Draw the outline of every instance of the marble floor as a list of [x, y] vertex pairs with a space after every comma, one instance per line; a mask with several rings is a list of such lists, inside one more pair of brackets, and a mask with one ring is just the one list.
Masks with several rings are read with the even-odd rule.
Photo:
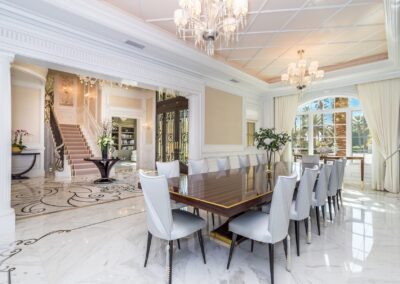
[[142, 192], [135, 190], [137, 183], [137, 175], [123, 167], [115, 173], [116, 182], [111, 184], [94, 184], [93, 181], [100, 177], [96, 176], [75, 177], [72, 179], [49, 177], [41, 177], [24, 180], [12, 181], [12, 206], [15, 210], [17, 219], [51, 213], [109, 202], [128, 198], [132, 198], [142, 196]]
[[[166, 243], [154, 238], [147, 268], [143, 267], [146, 240], [146, 215], [142, 196], [138, 197], [44, 215], [17, 220], [16, 230], [17, 240], [13, 248], [0, 253], [0, 284], [7, 283], [8, 270], [12, 278], [12, 284], [57, 284], [88, 283], [92, 284], [159, 283], [166, 283]], [[292, 267], [291, 273], [286, 270], [283, 246], [279, 243], [275, 250], [275, 283], [400, 283], [400, 197], [392, 194], [360, 190], [359, 186], [346, 184], [343, 194], [344, 207], [335, 218], [334, 222], [327, 222], [323, 228], [321, 236], [317, 236], [315, 221], [313, 225], [312, 244], [306, 244], [304, 227], [301, 225], [301, 257], [296, 257], [294, 236], [291, 243]], [[243, 242], [235, 251], [230, 270], [225, 270], [229, 249], [212, 241], [205, 232], [205, 244], [207, 264], [203, 264], [197, 239], [193, 237], [181, 241], [181, 250], [175, 249], [173, 275], [173, 283], [270, 283], [269, 269], [268, 250], [266, 245], [255, 243], [254, 253], [250, 253], [250, 242]]]

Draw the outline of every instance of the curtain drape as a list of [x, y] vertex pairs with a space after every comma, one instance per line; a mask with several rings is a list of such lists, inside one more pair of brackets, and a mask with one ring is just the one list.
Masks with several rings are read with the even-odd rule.
[[[274, 99], [275, 103], [275, 129], [280, 132], [284, 131], [290, 135], [294, 125], [298, 104], [298, 95], [292, 95], [288, 96], [277, 97]], [[292, 144], [290, 141], [283, 150], [282, 155], [282, 159], [280, 160], [287, 161], [292, 161]]]
[[358, 85], [357, 87], [362, 108], [371, 133], [373, 141], [372, 188], [378, 190], [386, 190], [395, 193], [399, 193], [399, 155], [397, 154], [387, 161], [385, 170], [383, 163], [384, 159], [397, 150], [399, 146], [400, 128], [399, 122], [400, 102], [400, 79], [388, 80]]

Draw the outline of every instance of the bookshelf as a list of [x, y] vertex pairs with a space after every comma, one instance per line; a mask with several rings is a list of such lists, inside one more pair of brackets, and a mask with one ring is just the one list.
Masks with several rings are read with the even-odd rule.
[[132, 119], [121, 120], [120, 118], [113, 118], [112, 138], [113, 138], [115, 150], [119, 151], [118, 152], [118, 157], [123, 160], [131, 160], [132, 151], [136, 150], [136, 120]]

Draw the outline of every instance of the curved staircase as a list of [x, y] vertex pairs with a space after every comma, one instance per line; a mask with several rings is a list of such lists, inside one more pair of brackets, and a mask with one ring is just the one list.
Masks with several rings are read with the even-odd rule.
[[84, 158], [92, 157], [92, 153], [83, 134], [80, 129], [79, 125], [67, 124], [60, 124], [59, 126], [64, 143], [65, 150], [65, 154], [71, 167], [72, 175], [73, 176], [92, 175], [99, 174], [97, 167], [91, 162], [85, 161]]

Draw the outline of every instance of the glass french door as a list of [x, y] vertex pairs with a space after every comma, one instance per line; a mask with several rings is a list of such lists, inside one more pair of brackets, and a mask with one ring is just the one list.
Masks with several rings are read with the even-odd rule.
[[178, 96], [174, 93], [163, 93], [157, 92], [156, 115], [156, 161], [163, 161], [163, 162], [175, 160], [179, 160], [182, 164], [187, 165], [188, 161], [188, 139], [189, 131], [188, 108], [188, 101], [185, 97]]

